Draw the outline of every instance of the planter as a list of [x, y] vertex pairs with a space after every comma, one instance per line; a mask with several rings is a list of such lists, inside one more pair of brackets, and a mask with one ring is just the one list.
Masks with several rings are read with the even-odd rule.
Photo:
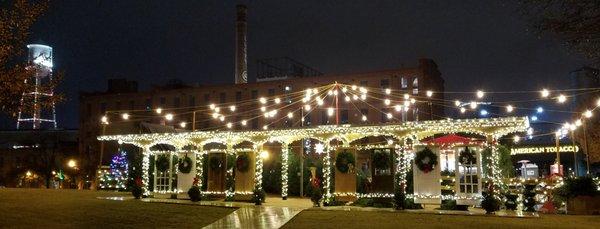
[[567, 202], [567, 214], [580, 215], [595, 215], [600, 214], [600, 195], [595, 196], [578, 196], [574, 198], [569, 198]]

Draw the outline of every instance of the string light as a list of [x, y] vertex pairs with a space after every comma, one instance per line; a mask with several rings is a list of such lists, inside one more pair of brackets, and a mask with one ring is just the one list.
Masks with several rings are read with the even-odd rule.
[[241, 123], [242, 126], [246, 126], [247, 122], [246, 120], [242, 120]]
[[537, 113], [543, 113], [544, 109], [541, 107], [539, 107], [536, 109]]
[[157, 114], [161, 114], [162, 112], [162, 107], [161, 109], [160, 107], [155, 110], [155, 111]]
[[338, 90], [334, 90], [333, 93], [334, 96], [337, 96], [338, 94]]
[[408, 94], [404, 94], [403, 97], [406, 101], [407, 100], [410, 98], [410, 95]]
[[426, 96], [428, 97], [432, 97], [433, 93], [433, 91], [429, 90], [427, 91], [426, 92]]
[[391, 89], [387, 88], [386, 90], [385, 88], [385, 94], [387, 94], [387, 95], [391, 94]]
[[219, 118], [220, 121], [225, 121], [225, 116], [223, 115], [222, 114]]
[[266, 107], [263, 106], [259, 109], [263, 112], [267, 111], [266, 110]]
[[343, 93], [346, 93], [347, 92], [347, 88], [345, 87], [343, 87], [342, 90]]
[[402, 106], [400, 105], [395, 105], [394, 108], [397, 112], [400, 112], [402, 110]]
[[318, 97], [317, 97], [316, 101], [317, 99], [317, 105], [321, 106], [322, 104], [323, 106], [324, 102], [322, 98]]
[[388, 119], [392, 119], [393, 117], [392, 113], [387, 113], [386, 115]]
[[267, 130], [268, 128], [267, 124], [266, 126], [265, 124], [263, 127], [263, 130]]
[[357, 95], [353, 95], [353, 98], [354, 100], [358, 100], [358, 96]]
[[318, 89], [314, 88], [313, 90], [312, 88], [312, 93], [316, 95], [317, 93], [318, 95]]
[[288, 112], [287, 117], [291, 119], [292, 117], [293, 119], [293, 113], [292, 112]]
[[362, 119], [361, 117], [362, 121], [367, 121], [367, 116], [366, 115], [362, 115]]
[[187, 122], [181, 122], [180, 125], [181, 128], [185, 128], [187, 124], [185, 123]]
[[470, 104], [470, 108], [472, 109], [476, 109], [477, 107], [477, 103], [473, 101], [471, 101]]
[[214, 104], [210, 104], [209, 107], [212, 111], [213, 110], [216, 108], [216, 105]]
[[307, 111], [308, 111], [312, 108], [311, 107], [309, 104], [305, 104], [307, 105], [304, 105], [304, 109]]
[[599, 107], [600, 107], [600, 98], [599, 98], [596, 103], [596, 106]]
[[593, 115], [592, 111], [591, 110], [587, 110], [584, 112], [584, 116], [587, 118], [591, 118]]
[[228, 122], [226, 125], [227, 128], [231, 129], [232, 127], [233, 126], [231, 122]]
[[168, 121], [169, 121], [173, 120], [173, 116], [174, 118], [173, 114], [169, 113], [165, 115], [165, 119]]
[[214, 119], [218, 119], [220, 115], [217, 113], [213, 113], [212, 116]]
[[262, 97], [260, 99], [259, 97], [259, 102], [263, 104], [266, 104], [267, 102], [266, 98]]
[[466, 112], [466, 108], [462, 107], [461, 106], [460, 111], [461, 113], [465, 113]]
[[101, 119], [101, 123], [104, 124], [108, 124], [108, 117], [106, 116], [102, 116]]
[[390, 99], [385, 99], [384, 102], [384, 104], [389, 106], [391, 103]]
[[481, 90], [479, 90], [476, 92], [477, 98], [481, 99], [482, 98], [483, 98], [485, 93]]
[[357, 86], [356, 85], [352, 85], [351, 88], [352, 90], [356, 90], [357, 88]]
[[541, 89], [543, 90], [540, 92], [542, 97], [543, 97], [545, 98], [549, 96], [550, 94], [549, 90], [545, 89]]
[[514, 108], [512, 105], [507, 105], [506, 108], [507, 112], [509, 113], [513, 112]]
[[232, 105], [229, 107], [230, 111], [234, 112], [236, 110], [236, 106], [234, 105]]
[[351, 98], [349, 96], [345, 96], [345, 101], [347, 102], [351, 101]]
[[557, 97], [557, 101], [560, 103], [564, 103], [566, 100], [566, 96], [562, 94], [561, 94]]
[[410, 102], [412, 104], [416, 103], [416, 101], [413, 97], [412, 99], [411, 97]]
[[581, 119], [577, 119], [579, 120], [576, 120], [575, 125], [577, 126], [581, 126], [582, 124], [582, 123]]
[[220, 107], [215, 107], [214, 111], [217, 113], [221, 112], [220, 111]]
[[330, 107], [327, 109], [327, 112], [328, 116], [332, 116], [334, 113], [334, 108]]
[[459, 100], [455, 100], [454, 103], [454, 105], [458, 107], [461, 106], [461, 102]]
[[517, 143], [520, 141], [520, 137], [517, 135], [516, 134], [513, 138], [513, 140], [516, 144]]
[[367, 95], [363, 94], [360, 96], [361, 100], [366, 100], [366, 96]]

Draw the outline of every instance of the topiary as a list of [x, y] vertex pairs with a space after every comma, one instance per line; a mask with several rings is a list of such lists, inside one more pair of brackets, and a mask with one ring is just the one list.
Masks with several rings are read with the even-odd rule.
[[486, 214], [491, 214], [496, 211], [499, 210], [500, 204], [498, 200], [493, 196], [493, 192], [489, 191], [485, 192], [482, 192], [483, 199], [481, 203], [481, 207], [486, 211]]
[[373, 164], [374, 168], [381, 170], [385, 170], [389, 168], [390, 166], [390, 154], [384, 151], [376, 150], [373, 154]]
[[323, 197], [322, 191], [321, 188], [317, 188], [319, 187], [312, 189], [311, 198], [312, 203], [313, 201], [313, 206], [315, 206], [320, 207], [320, 203]]
[[399, 186], [395, 188], [394, 192], [394, 196], [393, 200], [394, 202], [394, 206], [396, 210], [401, 210], [405, 209], [405, 206], [406, 196], [402, 189]]
[[582, 177], [570, 178], [566, 178], [563, 185], [555, 189], [553, 193], [556, 199], [563, 201], [567, 201], [570, 198], [574, 198], [578, 196], [593, 196], [600, 195], [600, 192], [592, 177], [588, 176], [584, 176]]
[[510, 193], [505, 195], [506, 199], [505, 206], [507, 210], [516, 210], [517, 208], [517, 200], [518, 196], [514, 194], [510, 194]]
[[430, 149], [426, 147], [422, 150], [416, 153], [415, 162], [416, 166], [422, 171], [425, 173], [427, 173], [433, 170], [437, 164], [437, 155], [430, 150]]
[[161, 172], [164, 172], [168, 170], [169, 168], [169, 159], [167, 155], [168, 154], [162, 154], [158, 156], [156, 160], [156, 169]]
[[201, 200], [201, 192], [199, 187], [197, 186], [192, 186], [188, 191], [188, 196], [189, 196], [191, 201], [196, 202]]
[[178, 170], [182, 173], [186, 174], [190, 173], [192, 166], [193, 162], [192, 162], [191, 158], [186, 155], [185, 156], [185, 157], [181, 159], [179, 159]]
[[132, 195], [133, 195], [135, 199], [139, 199], [141, 198], [143, 194], [143, 190], [142, 187], [135, 185], [137, 186], [132, 187]]
[[536, 203], [535, 198], [536, 193], [535, 190], [536, 185], [534, 184], [526, 184], [525, 183], [524, 188], [523, 197], [524, 195], [523, 205], [525, 206], [524, 211], [531, 212], [535, 212], [535, 207]]
[[249, 167], [249, 158], [247, 154], [248, 153], [242, 153], [236, 157], [236, 166], [237, 170], [243, 173], [248, 171]]
[[349, 164], [350, 165], [354, 166], [355, 164], [355, 160], [354, 155], [346, 150], [344, 150], [338, 154], [336, 158], [336, 169], [342, 173], [348, 173], [350, 168]]

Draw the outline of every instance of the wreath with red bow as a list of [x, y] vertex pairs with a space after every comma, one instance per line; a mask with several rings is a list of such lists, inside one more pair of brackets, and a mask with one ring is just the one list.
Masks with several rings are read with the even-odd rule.
[[422, 171], [425, 173], [428, 173], [434, 169], [437, 164], [437, 155], [430, 150], [430, 149], [426, 147], [426, 148], [416, 153], [415, 162], [416, 166]]
[[243, 153], [239, 155], [238, 155], [236, 159], [236, 166], [237, 170], [241, 172], [245, 172], [248, 171], [249, 165], [249, 158], [247, 154], [248, 153]]

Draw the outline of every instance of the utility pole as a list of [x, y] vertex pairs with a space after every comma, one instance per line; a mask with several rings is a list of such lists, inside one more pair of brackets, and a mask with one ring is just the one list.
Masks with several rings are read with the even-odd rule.
[[562, 176], [563, 175], [561, 169], [560, 154], [559, 145], [560, 133], [558, 130], [555, 134], [555, 138], [556, 152], [556, 157], [557, 169], [557, 173]]
[[336, 114], [336, 125], [339, 125], [339, 107], [338, 98], [338, 94], [337, 90], [339, 89], [338, 86], [337, 80], [335, 83], [334, 89], [335, 93], [334, 94], [335, 98]]
[[583, 131], [583, 136], [584, 146], [583, 146], [585, 151], [586, 161], [586, 174], [589, 175], [590, 173], [589, 153], [588, 149], [587, 136], [586, 127], [586, 123], [585, 119], [582, 123]]
[[[300, 155], [300, 196], [301, 198], [304, 197], [303, 188], [304, 182], [303, 184], [304, 171], [303, 173], [304, 159], [304, 150], [305, 140], [303, 137], [301, 141], [301, 145], [300, 150], [301, 148]], [[301, 127], [303, 127], [304, 121], [304, 109], [305, 108], [301, 107]]]
[[192, 124], [192, 132], [195, 131], [196, 127], [195, 129], [196, 125], [196, 111], [193, 111]]
[[578, 176], [578, 169], [577, 156], [577, 152], [575, 143], [574, 138], [574, 131], [575, 130], [571, 129], [571, 137], [573, 150], [574, 162], [574, 175], [577, 176]]

